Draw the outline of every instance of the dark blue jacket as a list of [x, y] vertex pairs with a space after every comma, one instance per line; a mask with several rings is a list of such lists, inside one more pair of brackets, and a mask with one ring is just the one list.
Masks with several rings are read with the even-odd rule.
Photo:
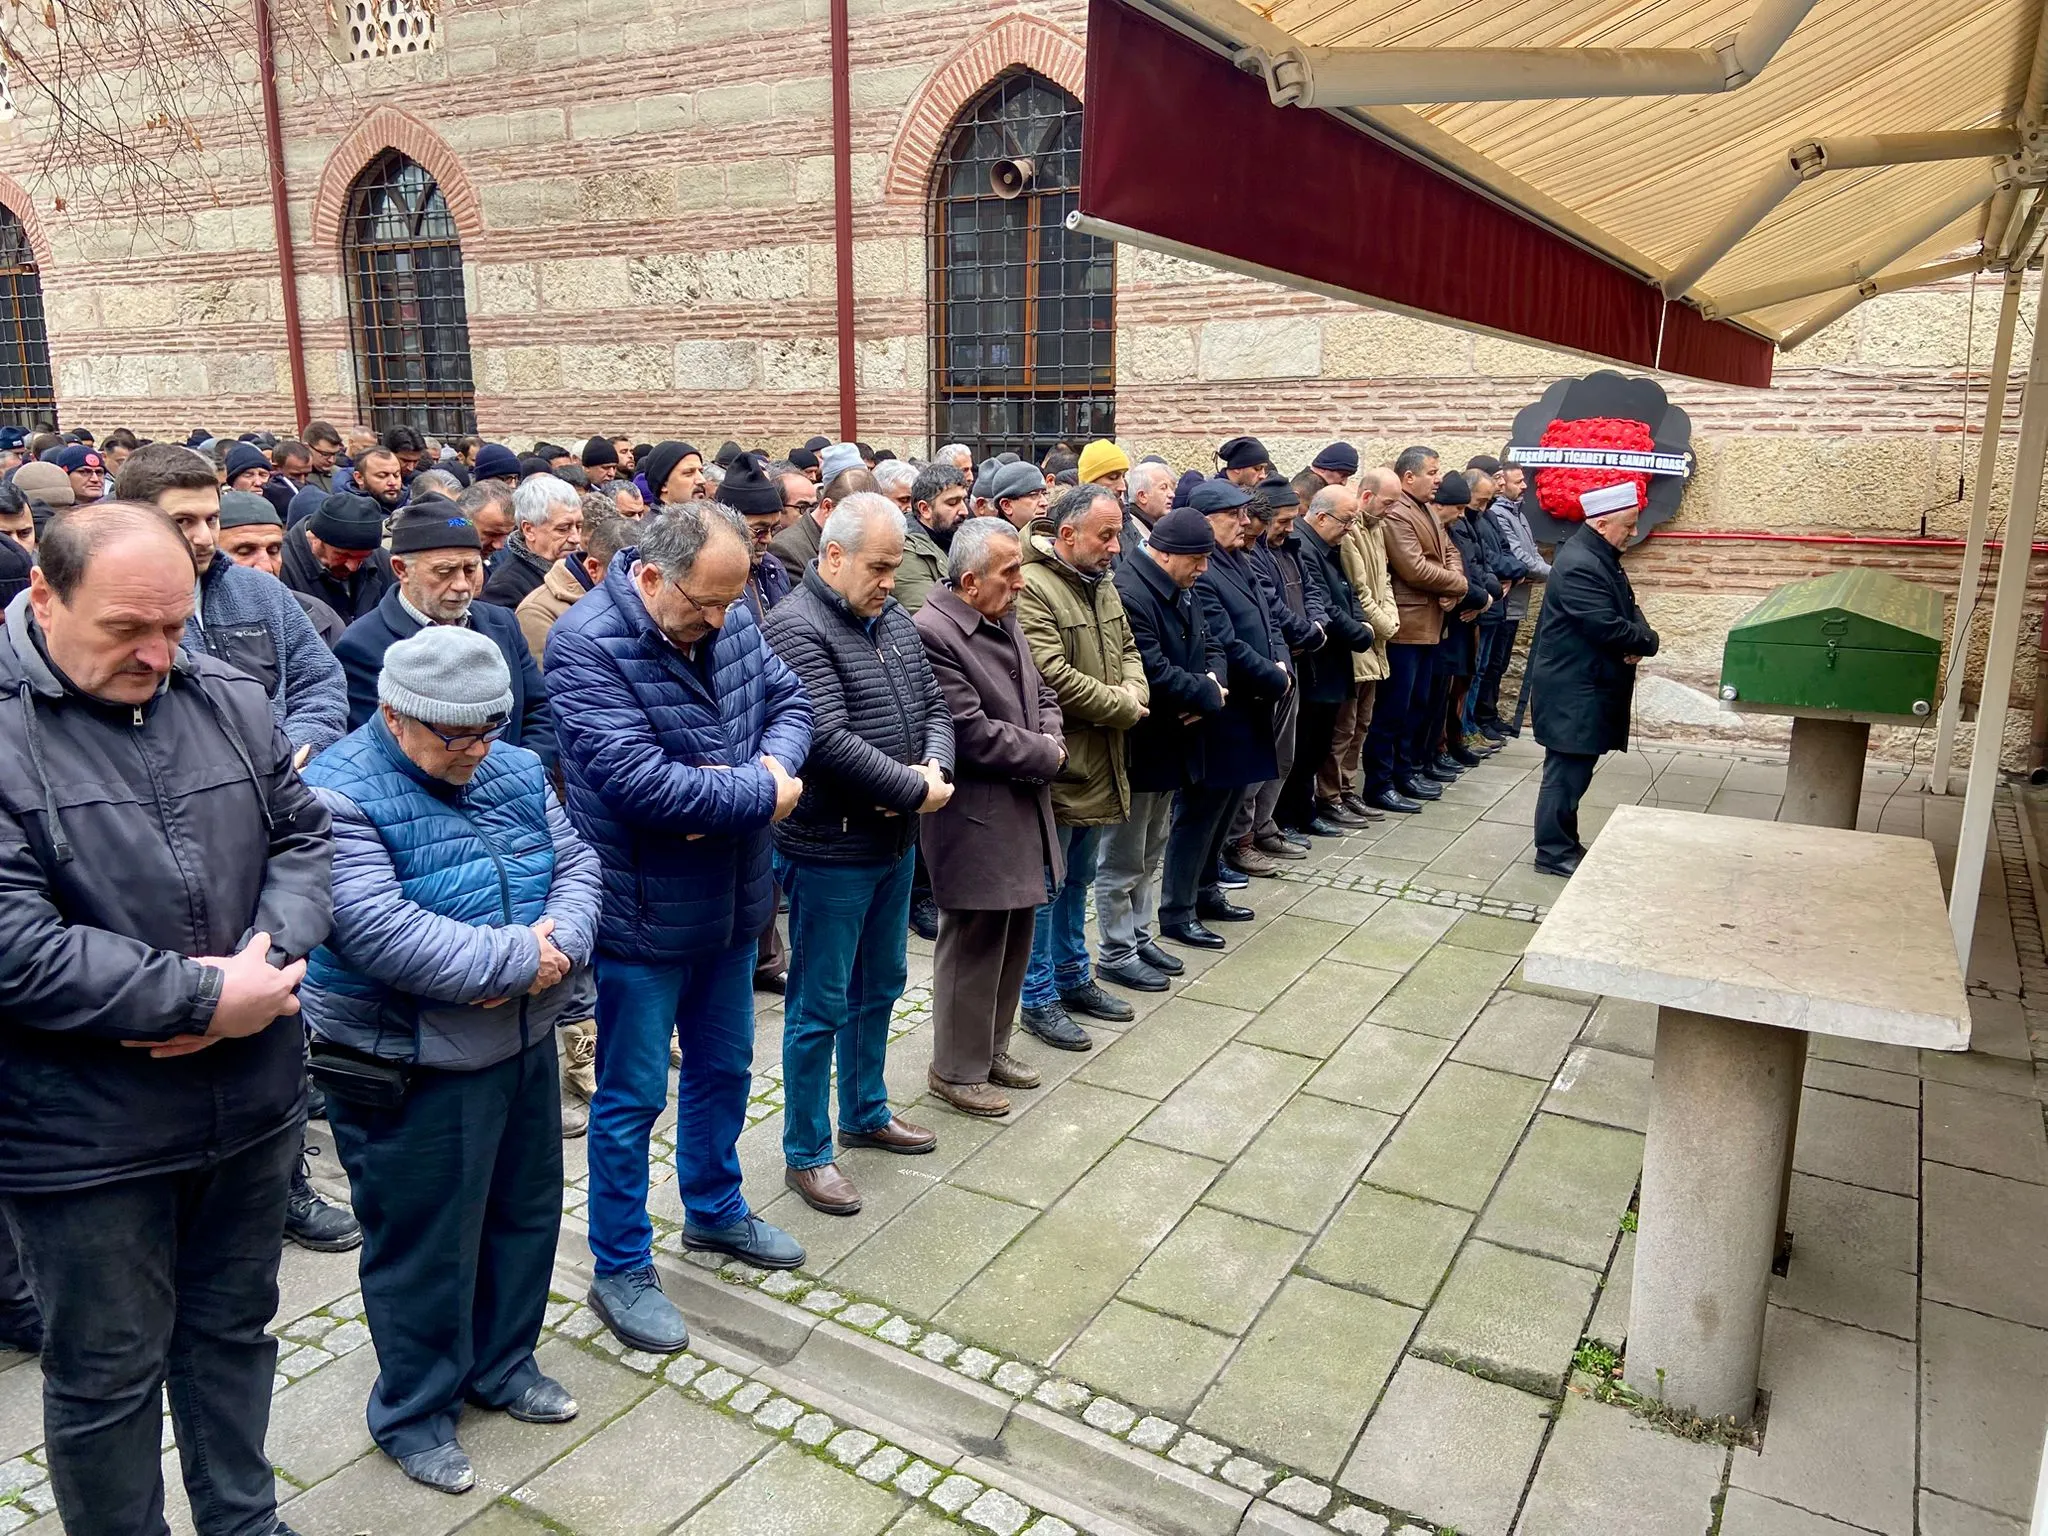
[[1149, 713], [1127, 732], [1132, 789], [1147, 792], [1168, 792], [1205, 780], [1204, 721], [1220, 712], [1224, 702], [1219, 686], [1228, 687], [1228, 666], [1221, 652], [1212, 650], [1202, 599], [1195, 589], [1180, 590], [1159, 564], [1143, 550], [1117, 564], [1113, 578], [1143, 664], [1150, 693]]
[[[557, 743], [547, 689], [513, 612], [476, 601], [469, 610], [470, 626], [493, 641], [503, 654], [512, 678], [513, 709], [501, 741], [533, 751], [551, 769], [556, 761]], [[393, 643], [417, 633], [422, 626], [403, 606], [397, 586], [386, 592], [376, 608], [350, 624], [335, 650], [347, 676], [350, 730], [357, 729], [378, 712], [377, 684], [385, 653]]]
[[1214, 786], [1259, 784], [1278, 775], [1273, 712], [1294, 682], [1287, 662], [1290, 652], [1275, 610], [1281, 603], [1276, 591], [1243, 553], [1217, 550], [1196, 586], [1207, 615], [1211, 653], [1226, 657], [1229, 696], [1223, 710], [1203, 723], [1205, 780]]
[[811, 742], [811, 709], [795, 673], [769, 650], [747, 604], [735, 604], [712, 642], [699, 642], [696, 659], [684, 655], [653, 625], [630, 574], [639, 552], [630, 548], [615, 555], [602, 583], [555, 624], [546, 649], [570, 819], [602, 859], [605, 885], [599, 953], [644, 963], [675, 963], [753, 944], [774, 915], [769, 828], [775, 807], [774, 779], [758, 760], [772, 754], [788, 773], [800, 776]]
[[[311, 956], [301, 996], [305, 1023], [317, 1035], [379, 1056], [443, 1069], [478, 1070], [519, 1054], [563, 1020], [589, 1016], [584, 970], [592, 955], [601, 900], [597, 857], [573, 832], [534, 754], [496, 741], [465, 787], [430, 778], [406, 757], [379, 715], [311, 763], [304, 777], [332, 816], [336, 845], [333, 875], [338, 920], [329, 938]], [[530, 926], [545, 917], [554, 920], [553, 942], [577, 965], [570, 977], [531, 997], [541, 951]]]

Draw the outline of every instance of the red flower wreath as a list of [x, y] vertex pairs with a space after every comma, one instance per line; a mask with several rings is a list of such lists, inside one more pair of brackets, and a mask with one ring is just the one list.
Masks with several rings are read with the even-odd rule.
[[[1556, 519], [1583, 521], [1582, 493], [1631, 482], [1636, 486], [1639, 506], [1646, 504], [1650, 477], [1646, 473], [1604, 468], [1544, 467], [1533, 472], [1540, 507]], [[1620, 418], [1589, 418], [1553, 421], [1541, 434], [1541, 447], [1608, 448], [1647, 452], [1655, 451], [1655, 441], [1649, 426], [1639, 420]]]

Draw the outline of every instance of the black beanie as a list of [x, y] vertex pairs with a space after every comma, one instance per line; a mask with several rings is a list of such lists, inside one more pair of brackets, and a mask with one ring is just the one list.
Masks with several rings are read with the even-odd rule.
[[343, 491], [330, 493], [310, 521], [309, 530], [313, 537], [335, 548], [353, 550], [374, 550], [382, 543], [384, 532], [384, 507], [369, 496]]
[[796, 468], [807, 472], [819, 468], [818, 454], [806, 447], [792, 448], [786, 460]]
[[730, 463], [715, 496], [716, 501], [742, 514], [777, 514], [784, 508], [781, 487], [768, 475], [766, 460], [756, 453], [741, 453]]
[[743, 451], [735, 440], [725, 440], [716, 451], [713, 461], [721, 468], [729, 468], [741, 455]]
[[1146, 539], [1146, 546], [1166, 554], [1212, 554], [1215, 547], [1214, 532], [1206, 516], [1190, 507], [1180, 507], [1168, 512], [1154, 525]]
[[441, 498], [431, 498], [426, 502], [410, 507], [393, 522], [389, 548], [394, 555], [407, 555], [431, 550], [454, 549], [482, 549], [477, 527], [461, 514], [454, 504]]
[[580, 461], [585, 468], [609, 465], [616, 466], [619, 462], [616, 450], [610, 440], [601, 436], [592, 436], [583, 447]]
[[548, 460], [535, 454], [521, 455], [518, 461], [518, 474], [521, 481], [538, 474], [552, 474], [552, 469]]
[[691, 456], [701, 457], [698, 450], [686, 442], [671, 440], [655, 445], [640, 461], [647, 483], [650, 501], [657, 505], [661, 504], [665, 484], [682, 460]]
[[1470, 487], [1464, 476], [1455, 470], [1443, 474], [1438, 488], [1431, 501], [1441, 506], [1470, 506], [1472, 499]]

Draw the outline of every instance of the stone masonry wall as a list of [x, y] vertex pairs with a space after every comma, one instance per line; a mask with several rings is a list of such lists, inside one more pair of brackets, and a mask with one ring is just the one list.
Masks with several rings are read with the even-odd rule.
[[[838, 426], [827, 0], [442, 0], [435, 51], [342, 66], [324, 56], [333, 26], [316, 0], [280, 5], [288, 189], [313, 413], [344, 421], [358, 416], [339, 246], [348, 186], [376, 153], [398, 147], [436, 174], [461, 233], [480, 430], [515, 443], [603, 430], [784, 446]], [[1374, 461], [1420, 439], [1454, 462], [1501, 446], [1515, 410], [1583, 359], [1324, 300], [1127, 247], [1118, 258], [1118, 437], [1181, 465], [1202, 464], [1224, 436], [1254, 430], [1289, 469], [1341, 434]], [[27, 221], [41, 262], [60, 410], [67, 422], [164, 434], [293, 425], [276, 257], [258, 121], [224, 110], [204, 120], [203, 186], [155, 221], [55, 202], [34, 173], [39, 128], [32, 113], [1, 126], [0, 198]], [[1674, 529], [1904, 536], [1960, 534], [1998, 297], [1996, 281], [1963, 281], [1868, 303], [1786, 360], [1768, 392], [1666, 381], [1693, 418], [1701, 470]], [[904, 453], [927, 450], [925, 187], [948, 125], [995, 74], [1022, 63], [1082, 93], [1085, 5], [1076, 0], [852, 0], [852, 72], [857, 402], [862, 437]], [[1720, 634], [1764, 589], [1847, 561], [1882, 564], [1954, 591], [1956, 549], [1664, 540], [1631, 556], [1638, 586], [1668, 640], [1642, 704], [1646, 724], [1711, 734]], [[2030, 722], [2034, 650], [2026, 646], [2005, 736], [2023, 747]], [[1341, 216], [1414, 217], [1416, 210], [1361, 210]]]

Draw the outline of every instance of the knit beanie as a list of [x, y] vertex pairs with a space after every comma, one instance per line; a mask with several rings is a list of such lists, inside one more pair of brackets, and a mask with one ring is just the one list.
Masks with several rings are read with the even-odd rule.
[[76, 502], [75, 492], [65, 471], [56, 466], [38, 461], [22, 465], [15, 472], [11, 482], [27, 497], [41, 500], [56, 509], [72, 506]]
[[1451, 471], [1443, 474], [1437, 490], [1432, 499], [1433, 503], [1440, 506], [1469, 506], [1472, 500], [1470, 486], [1461, 472]]
[[1194, 488], [1203, 482], [1206, 477], [1199, 471], [1191, 469], [1183, 473], [1177, 482], [1171, 506], [1176, 509], [1191, 505], [1191, 498]]
[[374, 550], [382, 543], [384, 531], [384, 510], [380, 503], [367, 496], [344, 491], [328, 494], [311, 520], [309, 531], [313, 537], [335, 548], [351, 550]]
[[1296, 507], [1300, 506], [1300, 499], [1287, 478], [1276, 473], [1261, 480], [1256, 489], [1268, 509], [1275, 509]]
[[616, 466], [619, 461], [615, 448], [608, 438], [595, 435], [588, 439], [581, 452], [581, 464], [587, 468], [608, 465]]
[[465, 626], [429, 625], [386, 649], [378, 684], [378, 699], [401, 715], [430, 725], [482, 727], [508, 718], [513, 705], [510, 671], [495, 641]]
[[1146, 539], [1146, 546], [1165, 554], [1212, 554], [1215, 546], [1214, 534], [1206, 516], [1190, 507], [1182, 507], [1168, 512], [1154, 525]]
[[481, 540], [476, 526], [461, 514], [457, 506], [444, 498], [430, 497], [412, 505], [393, 522], [389, 549], [393, 555], [409, 555], [432, 550], [455, 549], [481, 550]]
[[1094, 440], [1084, 445], [1079, 455], [1078, 476], [1081, 482], [1092, 482], [1112, 474], [1128, 471], [1131, 466], [1127, 454], [1111, 440]]
[[991, 500], [998, 502], [1043, 492], [1047, 487], [1045, 477], [1037, 467], [1028, 463], [1019, 462], [1001, 467], [991, 478], [988, 495]]
[[638, 458], [650, 492], [649, 499], [652, 504], [661, 505], [664, 486], [679, 464], [689, 456], [702, 456], [691, 444], [675, 440], [668, 440], [654, 446], [647, 454]]
[[777, 514], [783, 509], [783, 499], [780, 486], [767, 472], [766, 462], [758, 453], [741, 453], [727, 467], [725, 478], [715, 494], [715, 500], [742, 514]]
[[239, 441], [226, 452], [225, 469], [228, 482], [231, 483], [238, 474], [257, 468], [268, 469], [273, 468], [267, 455], [253, 444]]
[[486, 442], [477, 451], [473, 468], [474, 478], [478, 480], [495, 478], [514, 479], [520, 475], [520, 461], [518, 456], [505, 445]]
[[819, 464], [817, 453], [807, 448], [799, 446], [790, 450], [786, 461], [799, 470], [808, 471], [818, 468]]
[[329, 494], [316, 486], [309, 486], [294, 493], [285, 511], [287, 527], [295, 527], [313, 518], [322, 508]]
[[744, 451], [736, 441], [728, 439], [722, 443], [714, 455], [713, 462], [723, 469], [729, 469], [733, 463]]
[[1241, 436], [1230, 439], [1222, 444], [1217, 451], [1217, 456], [1225, 469], [1243, 469], [1256, 467], [1269, 461], [1269, 456], [1263, 444], [1255, 437]]
[[214, 435], [206, 429], [193, 429], [186, 439], [184, 446], [197, 450], [203, 445], [212, 441]]
[[840, 474], [849, 469], [863, 468], [863, 461], [858, 446], [852, 443], [833, 443], [819, 453], [821, 484], [828, 485]]
[[282, 516], [278, 508], [266, 497], [257, 493], [229, 490], [221, 493], [219, 526], [222, 530], [251, 525], [282, 525]]
[[1313, 468], [1339, 474], [1348, 477], [1358, 472], [1360, 460], [1356, 449], [1348, 443], [1339, 441], [1332, 443], [1319, 452], [1312, 461]]

